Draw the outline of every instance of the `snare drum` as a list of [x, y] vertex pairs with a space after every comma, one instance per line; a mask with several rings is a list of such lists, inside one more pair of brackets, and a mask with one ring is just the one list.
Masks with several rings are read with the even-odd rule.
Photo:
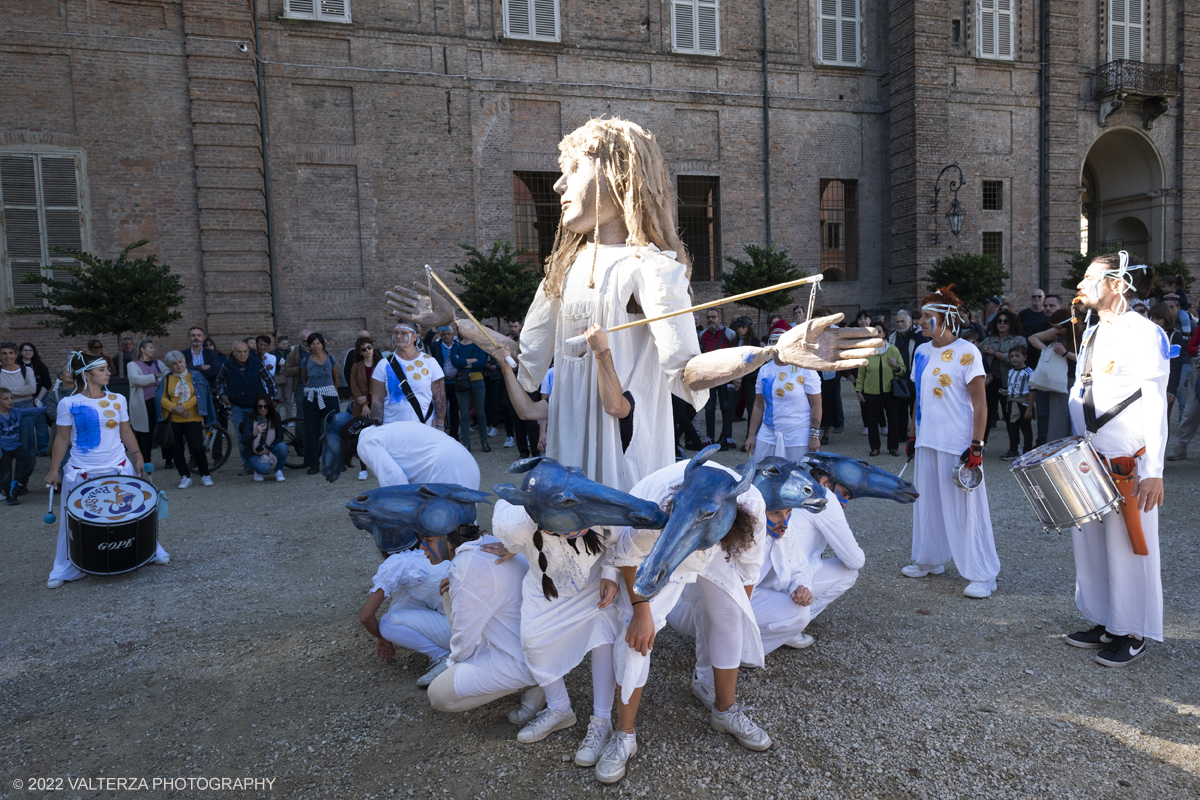
[[1013, 462], [1010, 469], [1045, 528], [1065, 529], [1077, 527], [1088, 521], [1097, 520], [1118, 506], [1121, 499], [1105, 465], [1092, 446], [1088, 437], [1074, 436], [1048, 443], [1029, 452]]
[[116, 574], [134, 570], [153, 559], [157, 550], [158, 492], [151, 483], [133, 476], [115, 475], [91, 479], [77, 486], [69, 495], [66, 502], [69, 559], [76, 567], [89, 574]]

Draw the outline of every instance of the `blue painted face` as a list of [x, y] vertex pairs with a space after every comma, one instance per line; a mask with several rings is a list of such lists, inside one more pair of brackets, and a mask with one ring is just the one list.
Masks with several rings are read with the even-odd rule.
[[[786, 509], [801, 508], [810, 513], [818, 513], [826, 507], [827, 499], [818, 482], [805, 471], [792, 462], [779, 457], [772, 456], [763, 459], [755, 468], [753, 482], [764, 498], [767, 511], [776, 511]], [[748, 469], [752, 465], [748, 463], [744, 468]]]
[[436, 565], [451, 558], [448, 537], [421, 537], [421, 541], [420, 548], [425, 554], [430, 563]]
[[476, 503], [489, 501], [490, 493], [448, 484], [424, 484], [395, 486], [373, 489], [358, 495], [346, 505], [353, 523], [358, 528], [372, 533], [380, 549], [389, 552], [411, 548], [418, 537], [444, 537], [461, 525], [476, 522]]
[[511, 484], [502, 484], [492, 487], [495, 493], [514, 505], [522, 506], [529, 515], [543, 530], [561, 535], [578, 534], [592, 528], [606, 526], [627, 526], [645, 529], [663, 528], [668, 516], [655, 504], [591, 480], [577, 467], [567, 467], [548, 457], [535, 457], [515, 462], [509, 469], [510, 473], [527, 473], [520, 489]]
[[850, 492], [852, 498], [873, 497], [893, 500], [903, 504], [913, 504], [919, 495], [912, 484], [887, 471], [863, 461], [828, 452], [816, 451], [804, 455], [799, 463], [802, 468], [819, 470], [830, 476], [832, 481]]
[[737, 514], [737, 497], [752, 486], [753, 470], [747, 470], [740, 480], [723, 469], [704, 465], [705, 461], [720, 449], [718, 445], [712, 445], [694, 456], [685, 471], [684, 480], [674, 495], [670, 517], [650, 552], [637, 570], [634, 591], [643, 598], [653, 597], [665, 587], [675, 569], [691, 554], [715, 545], [731, 530]]

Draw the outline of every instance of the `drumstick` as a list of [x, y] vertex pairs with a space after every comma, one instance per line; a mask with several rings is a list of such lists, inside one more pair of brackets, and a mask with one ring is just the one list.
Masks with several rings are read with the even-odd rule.
[[56, 516], [53, 512], [53, 500], [55, 487], [52, 483], [48, 486], [50, 491], [49, 496], [49, 501], [47, 514], [43, 517], [46, 524], [53, 524], [56, 520]]
[[[433, 278], [476, 326], [480, 329], [491, 344], [493, 348], [498, 348], [497, 344], [485, 327], [481, 325], [472, 313], [454, 293], [433, 271], [429, 265], [425, 265], [426, 274]], [[511, 368], [515, 370], [518, 364], [510, 356], [506, 356], [505, 360]]]
[[[810, 283], [818, 283], [824, 279], [822, 274], [815, 275], [774, 285], [681, 309], [657, 316], [643, 319], [615, 326], [607, 331], [610, 333], [647, 324], [680, 315], [700, 311], [749, 298]], [[569, 345], [582, 344], [585, 340], [585, 334], [566, 339], [565, 343]]]

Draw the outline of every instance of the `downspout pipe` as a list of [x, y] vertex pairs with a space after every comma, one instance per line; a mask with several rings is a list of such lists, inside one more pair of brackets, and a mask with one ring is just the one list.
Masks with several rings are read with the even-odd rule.
[[250, 0], [254, 42], [254, 49], [260, 117], [260, 137], [262, 156], [264, 188], [264, 201], [268, 247], [268, 256], [269, 278], [272, 325], [278, 330], [280, 323], [277, 311], [276, 251], [273, 233], [273, 222], [269, 143], [264, 77], [260, 52], [260, 40], [257, 19], [256, 0]]
[[1047, 153], [1048, 139], [1048, 66], [1049, 0], [1041, 0], [1040, 50], [1039, 89], [1040, 93], [1039, 120], [1040, 143], [1039, 150], [1039, 201], [1040, 211], [1038, 277], [1038, 286], [1045, 292], [1049, 292], [1048, 238], [1049, 206], [1047, 187], [1048, 157]]
[[764, 191], [765, 223], [765, 238], [767, 247], [771, 246], [772, 241], [771, 224], [771, 195], [770, 191], [771, 183], [769, 113], [768, 57], [767, 44], [767, 0], [762, 0], [762, 67], [763, 89], [762, 111], [763, 117]]

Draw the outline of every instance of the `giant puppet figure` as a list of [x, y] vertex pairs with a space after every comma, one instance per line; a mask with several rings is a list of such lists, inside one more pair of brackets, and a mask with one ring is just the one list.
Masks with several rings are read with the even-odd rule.
[[[562, 175], [553, 188], [561, 195], [562, 217], [554, 248], [521, 332], [519, 381], [526, 390], [536, 391], [552, 363], [556, 367], [547, 430], [548, 455], [565, 464], [580, 466], [591, 479], [623, 490], [674, 461], [671, 397], [674, 393], [699, 409], [707, 402], [707, 389], [746, 375], [777, 355], [786, 363], [819, 371], [860, 367], [881, 343], [867, 330], [830, 328], [843, 318], [837, 314], [792, 328], [774, 347], [727, 349], [701, 354], [690, 313], [612, 334], [609, 353], [592, 355], [584, 341], [570, 342], [596, 324], [604, 328], [689, 308], [690, 260], [676, 232], [676, 197], [671, 176], [656, 139], [637, 124], [619, 119], [593, 119], [567, 136], [559, 145]], [[633, 438], [623, 453], [618, 421], [597, 404], [598, 358], [611, 358], [622, 387], [633, 396]], [[417, 292], [398, 287], [387, 295], [395, 314], [428, 325], [444, 324], [454, 316], [454, 307], [424, 285]], [[459, 320], [461, 334], [500, 358], [503, 352], [467, 320]], [[516, 351], [507, 338], [491, 331], [491, 339]]]

